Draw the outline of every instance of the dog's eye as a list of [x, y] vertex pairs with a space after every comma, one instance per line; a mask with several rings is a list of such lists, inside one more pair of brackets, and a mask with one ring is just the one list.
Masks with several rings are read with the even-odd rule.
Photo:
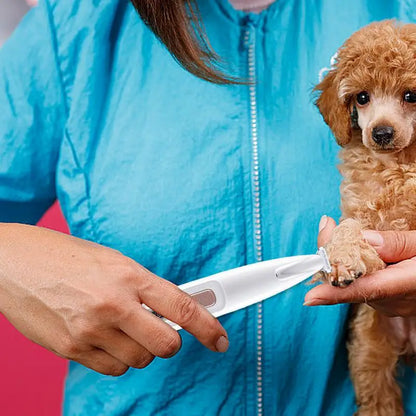
[[412, 103], [416, 103], [416, 92], [412, 91], [406, 91], [404, 94], [403, 99], [405, 102]]
[[363, 92], [358, 93], [356, 98], [359, 105], [363, 105], [367, 104], [370, 100], [370, 96], [369, 95], [366, 91], [361, 91]]

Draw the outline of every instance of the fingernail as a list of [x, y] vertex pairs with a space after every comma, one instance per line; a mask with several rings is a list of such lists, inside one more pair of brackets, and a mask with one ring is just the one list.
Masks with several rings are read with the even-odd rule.
[[381, 247], [382, 246], [384, 242], [383, 238], [381, 234], [375, 231], [364, 230], [362, 233], [363, 236], [366, 241], [373, 246], [377, 247]]
[[303, 306], [313, 306], [315, 305], [314, 300], [307, 300], [309, 301], [305, 301], [303, 304]]
[[329, 303], [328, 301], [324, 299], [314, 298], [312, 299], [311, 299], [304, 301], [303, 306], [313, 306], [324, 305], [328, 305]]
[[221, 336], [217, 341], [216, 346], [217, 351], [223, 353], [227, 351], [229, 346], [229, 342], [227, 338], [225, 336]]
[[319, 225], [319, 232], [321, 232], [326, 226], [328, 221], [328, 217], [325, 215], [323, 215], [320, 220]]

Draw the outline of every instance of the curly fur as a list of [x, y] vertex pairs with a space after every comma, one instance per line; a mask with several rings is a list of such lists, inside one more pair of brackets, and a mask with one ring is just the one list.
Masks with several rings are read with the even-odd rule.
[[[315, 89], [320, 93], [316, 103], [324, 118], [342, 147], [340, 171], [343, 177], [341, 188], [342, 206], [342, 220], [326, 247], [334, 270], [327, 279], [334, 285], [345, 286], [361, 276], [386, 267], [377, 253], [362, 237], [361, 229], [390, 230], [416, 230], [416, 104], [404, 102], [403, 97], [406, 91], [416, 91], [416, 25], [400, 25], [392, 21], [383, 21], [369, 25], [352, 35], [340, 49], [335, 67]], [[357, 307], [350, 322], [350, 340], [348, 344], [350, 369], [359, 408], [358, 415], [400, 416], [404, 414], [400, 389], [395, 379], [396, 366], [400, 355], [415, 356], [409, 340], [414, 326], [412, 318], [388, 318], [364, 304]], [[394, 132], [394, 139], [387, 144], [377, 144], [374, 139], [374, 127], [390, 125]], [[356, 96], [362, 91], [369, 92], [372, 101], [361, 107]], [[358, 125], [350, 120], [354, 107], [358, 112]]]

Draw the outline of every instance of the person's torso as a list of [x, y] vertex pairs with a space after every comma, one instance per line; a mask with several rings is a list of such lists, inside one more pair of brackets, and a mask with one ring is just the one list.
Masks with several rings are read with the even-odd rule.
[[[72, 233], [119, 250], [157, 274], [178, 284], [237, 266], [283, 256], [313, 253], [316, 249], [317, 225], [322, 214], [339, 217], [339, 175], [336, 168], [338, 147], [313, 104], [312, 89], [342, 42], [354, 31], [372, 20], [395, 17], [415, 21], [410, 2], [346, 3], [300, 0], [278, 1], [260, 15], [239, 13], [222, 0], [201, 1], [199, 5], [210, 40], [232, 73], [244, 78], [257, 77], [256, 85], [218, 86], [199, 80], [182, 69], [142, 23], [127, 0], [116, 1], [56, 3], [54, 10], [60, 63], [66, 91], [69, 115], [59, 160], [57, 182], [59, 198]], [[301, 305], [309, 286], [302, 284], [265, 302], [221, 318], [230, 338], [230, 349], [224, 356], [208, 351], [185, 333], [181, 353], [169, 360], [157, 360], [145, 370], [131, 370], [119, 379], [102, 376], [72, 362], [66, 386], [65, 415], [307, 415], [352, 415], [355, 399], [348, 376], [345, 348], [346, 306], [308, 308]]]

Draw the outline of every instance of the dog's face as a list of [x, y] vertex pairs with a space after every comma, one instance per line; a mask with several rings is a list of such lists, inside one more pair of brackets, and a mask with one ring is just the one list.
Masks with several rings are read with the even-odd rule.
[[398, 152], [416, 141], [416, 25], [406, 25], [400, 26], [391, 21], [386, 21], [371, 24], [352, 35], [340, 49], [336, 65], [316, 88], [321, 93], [316, 103], [324, 118], [340, 144], [345, 145], [353, 138], [359, 138], [364, 146], [377, 152]]
[[362, 139], [362, 143], [368, 148], [378, 152], [384, 152], [399, 151], [405, 148], [415, 141], [416, 137], [416, 90], [405, 90], [401, 93], [393, 94], [384, 93], [380, 90], [370, 91], [363, 90], [353, 95], [351, 101], [350, 107], [351, 107], [353, 127], [361, 129]]

